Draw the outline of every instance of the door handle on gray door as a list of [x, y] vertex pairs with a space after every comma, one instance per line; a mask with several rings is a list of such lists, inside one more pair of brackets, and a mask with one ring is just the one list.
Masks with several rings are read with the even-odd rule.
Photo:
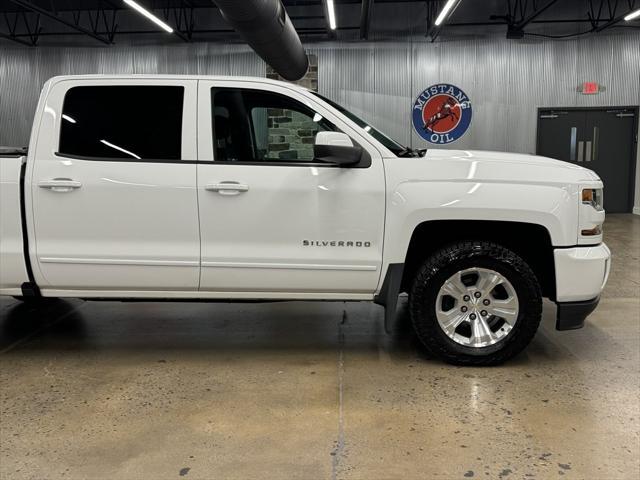
[[222, 195], [235, 195], [246, 192], [250, 189], [248, 185], [233, 181], [224, 181], [219, 183], [213, 184], [207, 184], [204, 188], [208, 191], [213, 191], [218, 193]]
[[577, 162], [583, 162], [584, 154], [584, 141], [580, 141], [579, 143], [578, 141], [578, 155]]
[[571, 128], [570, 141], [570, 159], [571, 161], [575, 161], [576, 157], [576, 149], [577, 131], [577, 127], [573, 127]]
[[56, 178], [51, 180], [40, 181], [37, 185], [41, 188], [46, 188], [51, 190], [55, 192], [69, 192], [82, 186], [81, 182], [75, 181], [71, 179], [67, 178]]

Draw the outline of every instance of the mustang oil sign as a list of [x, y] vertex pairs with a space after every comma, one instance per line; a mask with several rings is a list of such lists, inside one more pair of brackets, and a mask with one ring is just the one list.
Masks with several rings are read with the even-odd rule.
[[472, 115], [472, 109], [469, 97], [459, 88], [453, 85], [443, 83], [430, 86], [417, 97], [413, 105], [412, 116], [414, 129], [424, 139], [433, 144], [447, 144], [458, 140], [468, 129], [471, 123]]

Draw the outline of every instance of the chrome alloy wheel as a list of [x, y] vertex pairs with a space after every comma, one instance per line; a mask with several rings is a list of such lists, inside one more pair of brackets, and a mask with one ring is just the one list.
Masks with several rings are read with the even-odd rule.
[[447, 336], [457, 343], [464, 346], [478, 348], [492, 345], [507, 337], [517, 321], [519, 312], [519, 304], [516, 292], [511, 283], [501, 274], [493, 270], [482, 268], [470, 268], [457, 272], [445, 281], [438, 293], [436, 304], [436, 314], [439, 325]]

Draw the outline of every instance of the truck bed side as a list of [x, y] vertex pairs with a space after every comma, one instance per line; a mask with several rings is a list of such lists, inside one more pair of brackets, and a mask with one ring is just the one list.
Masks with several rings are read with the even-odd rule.
[[0, 250], [0, 294], [21, 295], [21, 286], [24, 282], [28, 282], [28, 276], [25, 264], [22, 225], [21, 192], [21, 174], [26, 157], [18, 152], [0, 152], [0, 240], [2, 244]]

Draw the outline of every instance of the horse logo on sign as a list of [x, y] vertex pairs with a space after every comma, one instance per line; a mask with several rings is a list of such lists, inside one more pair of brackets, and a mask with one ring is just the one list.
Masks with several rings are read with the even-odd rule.
[[424, 139], [433, 144], [447, 144], [458, 140], [468, 129], [471, 123], [472, 109], [469, 97], [458, 87], [448, 84], [436, 84], [425, 89], [415, 100], [412, 111], [413, 126], [417, 133]]

